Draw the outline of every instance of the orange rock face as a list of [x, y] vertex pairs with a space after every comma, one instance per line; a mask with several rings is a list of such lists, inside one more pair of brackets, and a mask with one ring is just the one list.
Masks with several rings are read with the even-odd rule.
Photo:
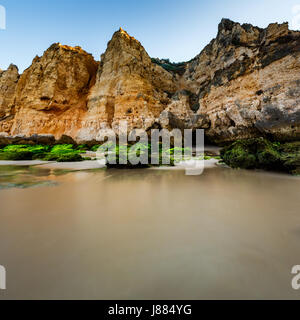
[[58, 44], [54, 44], [47, 50], [41, 58], [37, 57], [33, 60], [32, 64], [28, 69], [24, 71], [17, 84], [14, 97], [15, 113], [14, 120], [10, 132], [11, 135], [23, 135], [28, 136], [34, 134], [53, 134], [57, 139], [63, 134], [71, 136], [75, 136], [82, 119], [87, 110], [87, 96], [91, 87], [94, 86], [98, 64], [93, 57], [78, 47], [74, 48]]
[[15, 94], [16, 88], [19, 78], [18, 68], [14, 65], [10, 65], [7, 71], [0, 71], [0, 132], [10, 132], [11, 127], [13, 118], [14, 118], [15, 108], [13, 103]]
[[103, 127], [106, 128], [112, 128], [118, 132], [120, 121], [126, 120], [128, 124], [128, 129], [138, 128], [149, 129], [159, 117], [161, 113], [171, 101], [168, 95], [176, 93], [177, 87], [173, 75], [157, 65], [153, 63], [140, 42], [127, 34], [124, 30], [120, 29], [113, 36], [104, 55], [101, 57], [101, 61], [98, 72], [95, 86], [92, 88], [88, 97], [88, 110], [84, 120], [83, 126], [79, 132], [77, 139], [87, 141], [85, 140], [97, 139], [98, 130]]

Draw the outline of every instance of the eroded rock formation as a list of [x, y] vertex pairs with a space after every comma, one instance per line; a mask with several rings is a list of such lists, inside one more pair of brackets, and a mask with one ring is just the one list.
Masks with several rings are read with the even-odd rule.
[[31, 65], [21, 76], [16, 86], [13, 101], [15, 111], [15, 115], [8, 132], [12, 135], [22, 135], [29, 136], [35, 134], [53, 134], [57, 139], [64, 134], [71, 136], [75, 136], [81, 124], [81, 120], [87, 110], [87, 96], [91, 87], [94, 85], [98, 64], [90, 54], [88, 54], [79, 47], [74, 48], [57, 44], [53, 44], [44, 54], [42, 57], [35, 57]]
[[198, 115], [202, 115], [206, 121], [207, 134], [211, 139], [219, 142], [230, 141], [240, 138], [246, 138], [267, 135], [281, 140], [300, 139], [300, 32], [289, 31], [288, 24], [270, 24], [267, 29], [261, 29], [248, 24], [240, 25], [229, 20], [223, 19], [219, 26], [218, 36], [203, 50], [201, 54], [187, 64], [184, 76], [187, 88], [199, 96], [199, 108]]
[[290, 31], [287, 24], [271, 24], [268, 28], [264, 29], [223, 19], [220, 24], [217, 36], [199, 55], [187, 63], [173, 64], [167, 60], [151, 59], [140, 43], [121, 29], [115, 33], [99, 63], [79, 47], [72, 48], [58, 44], [52, 45], [41, 58], [36, 57], [30, 67], [19, 77], [16, 67], [12, 66], [5, 72], [0, 71], [0, 131], [12, 135], [53, 134], [57, 140], [64, 133], [79, 142], [97, 140], [100, 128], [112, 128], [117, 132], [121, 120], [128, 120], [128, 129], [141, 128], [148, 130], [152, 128], [204, 128], [208, 137], [213, 141], [222, 143], [240, 138], [267, 136], [282, 140], [300, 140], [300, 32]]
[[124, 30], [120, 29], [113, 36], [104, 55], [102, 55], [95, 86], [92, 88], [88, 98], [88, 109], [83, 126], [78, 135], [78, 139], [85, 141], [97, 138], [98, 130], [102, 127], [112, 128], [118, 132], [120, 121], [126, 120], [128, 124], [128, 129], [139, 128], [147, 129], [151, 127], [170, 102], [170, 97], [176, 92], [177, 88], [176, 82], [173, 75], [151, 61], [151, 59], [139, 41], [128, 35]]
[[0, 125], [5, 123], [5, 125], [0, 127], [0, 131], [9, 132], [10, 127], [9, 123], [13, 120], [15, 110], [13, 102], [17, 84], [19, 79], [19, 75], [18, 68], [14, 65], [11, 64], [7, 70], [5, 71], [0, 70]]

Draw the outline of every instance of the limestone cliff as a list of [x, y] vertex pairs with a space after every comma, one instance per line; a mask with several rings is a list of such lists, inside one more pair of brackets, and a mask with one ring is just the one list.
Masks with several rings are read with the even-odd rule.
[[14, 96], [15, 116], [10, 129], [10, 135], [22, 135], [29, 136], [33, 134], [53, 134], [57, 139], [63, 134], [74, 136], [81, 124], [81, 120], [87, 109], [87, 97], [89, 90], [95, 81], [98, 64], [90, 54], [88, 54], [79, 47], [74, 48], [57, 44], [53, 44], [42, 56], [34, 58], [31, 66], [23, 73], [18, 82], [16, 87]]
[[289, 31], [288, 24], [270, 24], [265, 30], [248, 24], [240, 25], [224, 18], [219, 26], [218, 35], [197, 57], [187, 64], [184, 79], [187, 88], [198, 97], [198, 110], [197, 115], [203, 120], [198, 125], [206, 127], [208, 136], [214, 141], [221, 142], [264, 135], [283, 140], [300, 139], [300, 32]]
[[204, 128], [208, 137], [215, 142], [221, 143], [241, 138], [265, 136], [281, 140], [300, 140], [300, 32], [290, 31], [287, 24], [272, 24], [264, 29], [223, 19], [220, 24], [217, 36], [198, 56], [186, 63], [172, 64], [167, 60], [151, 59], [141, 44], [122, 29], [115, 33], [99, 63], [90, 55], [78, 47], [74, 48], [57, 44], [52, 45], [41, 57], [36, 57], [30, 67], [19, 77], [17, 68], [12, 66], [6, 71], [0, 71], [0, 131], [12, 135], [52, 134], [57, 139], [66, 134], [79, 142], [97, 140], [100, 128], [112, 128], [117, 131], [121, 120], [128, 120], [129, 129], [136, 128], [150, 129], [159, 127], [172, 128]]
[[[18, 68], [14, 65], [10, 65], [8, 69], [5, 71], [0, 70], [0, 132], [9, 132], [10, 128], [10, 124], [14, 116], [15, 109], [13, 102], [16, 88], [19, 78]], [[6, 125], [1, 126], [1, 121], [4, 125], [4, 120]]]
[[97, 138], [98, 130], [102, 127], [111, 127], [116, 131], [118, 131], [120, 121], [126, 120], [128, 124], [128, 129], [138, 128], [149, 129], [159, 117], [161, 113], [167, 106], [170, 102], [170, 97], [176, 92], [177, 88], [176, 82], [173, 75], [151, 61], [151, 59], [139, 41], [130, 36], [122, 28], [113, 35], [112, 39], [108, 44], [106, 52], [102, 55], [100, 65], [97, 74], [96, 85], [92, 88], [88, 98], [88, 109], [82, 129], [79, 132], [77, 139], [85, 141]]

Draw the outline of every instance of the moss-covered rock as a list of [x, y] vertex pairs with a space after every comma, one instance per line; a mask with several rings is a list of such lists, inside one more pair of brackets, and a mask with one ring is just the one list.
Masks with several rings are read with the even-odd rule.
[[[151, 144], [138, 143], [133, 146], [129, 145], [114, 145], [112, 144], [107, 147], [101, 146], [97, 151], [102, 154], [103, 159], [105, 159], [107, 167], [108, 168], [128, 169], [147, 168], [153, 166], [174, 166], [176, 161], [177, 161], [175, 151], [179, 152], [175, 148], [171, 149], [163, 150], [161, 143], [158, 147], [158, 152], [152, 154]], [[183, 154], [185, 149], [179, 149]], [[135, 163], [139, 158], [140, 162]]]
[[64, 154], [59, 156], [56, 161], [59, 162], [79, 162], [84, 160], [80, 154], [72, 153], [68, 153], [70, 154]]
[[300, 142], [286, 143], [282, 144], [277, 142], [272, 142], [263, 138], [254, 139], [239, 140], [228, 146], [224, 147], [221, 151], [221, 157], [224, 162], [232, 168], [255, 169], [260, 169], [289, 172], [293, 174], [299, 172], [300, 166]]
[[67, 144], [63, 145], [56, 145], [53, 147], [45, 145], [14, 145], [4, 146], [0, 151], [0, 160], [12, 160], [16, 161], [23, 160], [37, 160], [52, 161], [65, 162], [82, 161], [83, 159], [80, 153], [86, 152], [83, 150], [81, 150], [77, 147], [76, 149], [73, 145]]
[[17, 151], [19, 152], [13, 151], [5, 152], [1, 151], [0, 154], [0, 160], [13, 161], [30, 160], [32, 160], [34, 155], [32, 152], [28, 151]]

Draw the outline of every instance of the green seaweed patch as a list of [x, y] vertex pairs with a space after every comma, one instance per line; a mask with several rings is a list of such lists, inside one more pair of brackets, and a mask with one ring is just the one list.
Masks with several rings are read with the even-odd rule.
[[45, 145], [10, 145], [0, 149], [0, 160], [9, 160], [13, 161], [28, 160], [34, 160], [51, 161], [64, 162], [83, 161], [83, 157], [79, 154], [86, 152], [84, 150], [77, 148], [70, 144], [65, 144], [61, 145], [56, 145], [53, 147]]
[[91, 149], [91, 151], [96, 152], [97, 152], [100, 147], [101, 149], [101, 145], [94, 145]]
[[293, 174], [298, 174], [300, 167], [300, 142], [286, 143], [272, 142], [264, 138], [252, 138], [254, 139], [239, 140], [225, 147], [221, 150], [221, 159], [229, 166], [233, 168], [252, 169], [262, 169], [266, 170], [287, 172]]
[[[155, 153], [152, 153], [152, 148], [150, 144], [138, 143], [132, 146], [128, 145], [119, 145], [111, 144], [103, 146], [98, 147], [97, 151], [103, 154], [103, 157], [106, 161], [107, 168], [129, 169], [144, 168], [148, 168], [152, 166], [174, 166], [178, 162], [182, 161], [184, 157], [183, 156], [188, 153], [187, 151], [191, 154], [193, 150], [188, 150], [183, 148], [179, 148], [163, 149], [162, 144], [159, 144], [157, 149]], [[145, 160], [143, 161], [137, 161], [137, 158]]]

